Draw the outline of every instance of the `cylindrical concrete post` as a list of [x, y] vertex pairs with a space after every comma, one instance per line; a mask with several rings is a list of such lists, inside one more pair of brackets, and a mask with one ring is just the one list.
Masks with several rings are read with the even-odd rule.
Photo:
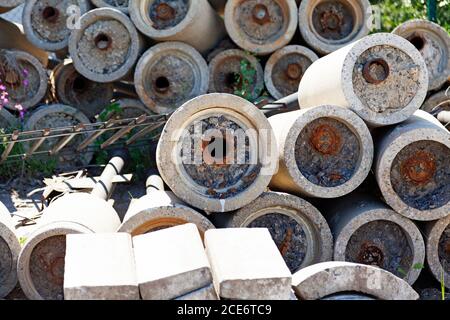
[[157, 150], [157, 165], [163, 179], [173, 192], [184, 201], [193, 206], [208, 212], [228, 212], [241, 208], [254, 200], [266, 190], [272, 176], [276, 170], [276, 143], [272, 128], [262, 112], [251, 103], [237, 96], [226, 94], [208, 94], [190, 100], [177, 110], [168, 121], [161, 136]]
[[44, 97], [47, 92], [48, 86], [48, 77], [46, 71], [38, 59], [26, 52], [18, 51], [0, 50], [0, 78], [8, 93], [9, 102], [5, 107], [11, 110], [16, 110], [14, 105], [19, 104], [28, 109], [37, 105]]
[[423, 58], [414, 46], [403, 38], [393, 34], [379, 33], [365, 37], [316, 61], [306, 70], [299, 87], [299, 103], [301, 108], [305, 108], [325, 104], [332, 104], [352, 109], [371, 126], [383, 126], [399, 123], [410, 117], [422, 104], [426, 96], [428, 88], [428, 74], [426, 65]]
[[280, 99], [289, 95], [297, 92], [302, 77], [304, 73], [314, 61], [318, 59], [318, 56], [312, 51], [306, 47], [295, 45], [290, 45], [276, 51], [268, 60], [265, 67], [264, 78], [267, 89], [272, 96], [276, 99]]
[[137, 28], [145, 35], [157, 41], [182, 41], [192, 46], [202, 53], [205, 53], [212, 48], [222, 39], [225, 34], [225, 29], [223, 21], [210, 5], [207, 0], [136, 0], [130, 1], [129, 8], [130, 16]]
[[435, 90], [440, 88], [447, 80], [450, 74], [450, 35], [444, 28], [437, 24], [428, 20], [414, 19], [405, 22], [394, 29], [393, 33], [403, 37], [412, 43], [420, 52], [424, 58], [428, 69], [429, 77], [429, 90]]
[[3, 13], [11, 10], [18, 6], [24, 2], [24, 0], [1, 0], [0, 3], [0, 13]]
[[331, 260], [333, 248], [333, 238], [329, 227], [325, 219], [319, 211], [312, 205], [308, 202], [298, 197], [283, 193], [269, 192], [265, 192], [258, 198], [232, 215], [227, 213], [212, 215], [213, 222], [217, 222], [216, 226], [231, 228], [268, 228], [287, 265], [292, 273], [310, 265]]
[[324, 55], [340, 49], [350, 43], [360, 39], [369, 34], [372, 12], [371, 6], [369, 0], [333, 0], [329, 1], [311, 0], [302, 0], [299, 9], [299, 23], [301, 35], [308, 45], [316, 51]]
[[67, 51], [68, 42], [71, 31], [76, 29], [79, 16], [90, 10], [91, 6], [88, 0], [27, 0], [24, 7], [22, 19], [25, 33], [30, 42], [42, 49], [48, 51]]
[[351, 262], [376, 266], [386, 270], [405, 280], [412, 285], [420, 275], [423, 266], [425, 259], [425, 247], [423, 238], [417, 226], [411, 221], [396, 213], [383, 203], [374, 198], [357, 194], [333, 202], [322, 210], [328, 221], [335, 240], [334, 249], [334, 260]]
[[319, 106], [317, 107], [270, 116], [269, 121], [274, 129], [278, 145], [279, 157], [279, 170], [274, 176], [270, 185], [273, 189], [306, 196], [322, 198], [337, 198], [352, 192], [363, 182], [370, 172], [373, 156], [373, 141], [367, 126], [356, 114], [347, 109], [334, 106]]
[[18, 262], [18, 276], [21, 287], [27, 297], [33, 300], [63, 300], [63, 292], [66, 240], [66, 234], [83, 233], [115, 233], [120, 224], [120, 220], [118, 214], [109, 203], [105, 201], [110, 190], [112, 178], [123, 166], [123, 159], [116, 157], [109, 163], [91, 194], [83, 193], [75, 193], [67, 194], [51, 203], [45, 210], [38, 227], [27, 240], [20, 254]]
[[11, 216], [6, 207], [0, 202], [0, 298], [3, 298], [9, 294], [15, 287], [17, 283], [17, 261], [20, 251], [20, 245], [16, 235], [15, 230]]
[[111, 83], [101, 83], [89, 80], [79, 73], [77, 71], [74, 67], [72, 61], [68, 59], [61, 63], [53, 70], [50, 78], [51, 80], [53, 95], [57, 101], [63, 104], [72, 106], [78, 109], [88, 117], [93, 118], [101, 112], [106, 107], [110, 104], [114, 94], [114, 85]]
[[441, 91], [436, 93], [431, 96], [426, 100], [421, 109], [436, 116], [442, 111], [450, 111], [450, 90], [443, 90]]
[[443, 284], [445, 287], [450, 289], [450, 215], [434, 222], [429, 223], [425, 229], [425, 236], [428, 266], [436, 280]]
[[38, 48], [29, 42], [24, 34], [22, 25], [13, 23], [4, 19], [0, 18], [0, 29], [2, 32], [0, 35], [0, 48], [4, 49], [24, 51], [29, 53], [39, 60], [44, 67], [46, 67], [48, 63], [48, 53], [43, 50]]
[[206, 62], [199, 52], [189, 45], [181, 42], [166, 42], [154, 46], [147, 51], [140, 59], [137, 65], [134, 79], [136, 90], [140, 98], [148, 108], [157, 113], [168, 113], [172, 112], [187, 101], [195, 97], [206, 93], [208, 89], [209, 78], [208, 67]]
[[152, 174], [147, 180], [146, 186], [147, 190], [147, 195], [139, 199], [132, 202], [124, 218], [123, 224], [119, 227], [118, 232], [126, 232], [135, 236], [171, 227], [188, 223], [193, 223], [197, 226], [202, 237], [206, 231], [215, 227], [208, 219], [198, 212], [189, 207], [172, 193], [164, 191], [164, 183], [160, 177]]
[[244, 96], [250, 100], [254, 100], [258, 98], [264, 88], [264, 74], [262, 66], [256, 57], [242, 50], [236, 49], [229, 49], [219, 53], [210, 61], [209, 68], [209, 93], [226, 93]]
[[285, 46], [292, 40], [298, 25], [298, 21], [297, 6], [294, 0], [263, 0], [259, 1], [251, 0], [228, 0], [225, 9], [225, 25], [229, 35], [236, 44], [243, 49], [254, 53], [258, 55], [267, 55]]
[[391, 273], [377, 267], [346, 262], [325, 262], [310, 266], [299, 271], [293, 275], [292, 282], [295, 293], [302, 300], [311, 300], [326, 299], [331, 296], [341, 295], [347, 295], [354, 292], [362, 294], [365, 299], [394, 300], [418, 300], [420, 295], [405, 281], [397, 277]]
[[95, 6], [99, 8], [104, 7], [109, 7], [117, 9], [127, 14], [128, 14], [129, 10], [128, 9], [130, 0], [91, 0], [91, 1]]
[[[24, 128], [28, 131], [75, 126], [82, 124], [89, 124], [90, 120], [79, 110], [69, 106], [57, 104], [52, 105], [46, 105], [39, 108], [34, 111], [25, 123]], [[59, 163], [71, 163], [71, 165], [80, 166], [85, 166], [89, 164], [93, 157], [93, 153], [92, 151], [80, 153], [75, 151], [77, 147], [83, 140], [87, 138], [87, 134], [75, 136], [66, 146], [64, 150], [72, 152], [63, 152], [57, 156]], [[51, 138], [44, 141], [40, 148], [42, 150], [51, 150], [60, 139], [56, 138]], [[28, 143], [24, 143], [25, 150], [28, 150], [32, 145], [31, 141]]]
[[102, 8], [92, 10], [82, 16], [79, 22], [80, 28], [74, 29], [71, 34], [69, 40], [69, 51], [75, 67], [80, 74], [93, 81], [100, 82], [111, 82], [119, 80], [130, 74], [143, 48], [143, 40], [128, 16], [116, 9], [106, 8]]
[[374, 164], [374, 171], [381, 191], [387, 204], [399, 213], [412, 220], [430, 221], [439, 219], [449, 215], [450, 205], [450, 134], [433, 116], [419, 109], [409, 120], [386, 131], [378, 142]]

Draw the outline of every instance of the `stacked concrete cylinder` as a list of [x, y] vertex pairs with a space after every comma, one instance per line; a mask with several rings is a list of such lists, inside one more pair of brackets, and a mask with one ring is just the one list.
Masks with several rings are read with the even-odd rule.
[[410, 119], [395, 127], [387, 129], [377, 143], [377, 150], [374, 165], [374, 171], [381, 191], [387, 204], [400, 214], [413, 220], [428, 221], [436, 220], [445, 217], [449, 214], [450, 202], [449, 181], [450, 137], [447, 130], [431, 115], [419, 109]]
[[170, 1], [140, 0], [129, 2], [129, 10], [131, 18], [138, 29], [149, 38], [158, 41], [182, 41], [192, 46], [202, 53], [204, 53], [213, 48], [221, 39], [225, 33], [223, 22], [219, 15], [211, 7], [207, 0], [190, 0], [186, 1], [182, 0]]
[[24, 0], [4, 0], [0, 1], [0, 13], [3, 13], [13, 9], [18, 6], [24, 2]]
[[240, 208], [250, 203], [264, 192], [273, 174], [276, 170], [276, 146], [274, 134], [270, 125], [262, 112], [249, 102], [239, 97], [227, 94], [209, 94], [192, 99], [176, 110], [168, 121], [161, 136], [157, 150], [157, 165], [162, 177], [171, 190], [182, 200], [195, 207], [208, 212], [229, 212]]
[[270, 117], [269, 121], [274, 129], [278, 145], [279, 170], [274, 176], [270, 184], [272, 189], [310, 197], [327, 198], [334, 198], [343, 196], [355, 190], [366, 178], [371, 168], [373, 156], [373, 141], [367, 126], [356, 114], [347, 109], [334, 106], [325, 105], [312, 108], [277, 115]]
[[58, 300], [63, 299], [64, 263], [67, 234], [88, 233], [111, 233], [116, 231], [120, 224], [120, 220], [118, 214], [106, 200], [111, 189], [113, 175], [119, 174], [124, 164], [121, 158], [115, 157], [108, 164], [91, 194], [83, 193], [76, 193], [68, 194], [54, 201], [45, 210], [38, 227], [30, 236], [22, 249], [18, 261], [18, 276], [22, 289], [28, 298], [34, 300]]
[[448, 90], [443, 90], [441, 91], [436, 93], [431, 96], [426, 100], [421, 109], [436, 116], [442, 111], [450, 111], [450, 91]]
[[314, 62], [304, 74], [299, 87], [299, 102], [301, 109], [324, 104], [332, 104], [352, 109], [371, 126], [382, 126], [395, 124], [406, 120], [421, 106], [425, 99], [428, 89], [428, 71], [423, 58], [418, 50], [410, 43], [401, 37], [391, 34], [380, 33], [365, 37]]
[[0, 202], [0, 299], [6, 296], [16, 287], [17, 281], [17, 261], [20, 251], [20, 245], [15, 232], [15, 228], [10, 214], [6, 207]]

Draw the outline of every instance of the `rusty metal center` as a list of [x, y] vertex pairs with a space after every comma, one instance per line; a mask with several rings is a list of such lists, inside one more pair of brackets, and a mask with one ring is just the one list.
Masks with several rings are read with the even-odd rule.
[[53, 23], [57, 21], [60, 14], [58, 9], [55, 8], [51, 6], [48, 6], [43, 9], [42, 14], [43, 19], [47, 21], [48, 22]]
[[433, 155], [427, 152], [422, 151], [418, 151], [411, 157], [405, 161], [402, 166], [402, 172], [405, 177], [415, 183], [419, 185], [428, 183], [433, 177], [436, 171], [436, 163]]
[[340, 30], [341, 26], [342, 26], [343, 22], [340, 16], [337, 14], [331, 11], [327, 11], [322, 13], [320, 20], [322, 27], [323, 31], [329, 30], [332, 31], [336, 31]]
[[363, 76], [365, 80], [369, 83], [374, 84], [380, 84], [388, 78], [390, 73], [390, 69], [388, 63], [384, 60], [380, 58], [376, 58], [378, 59], [373, 59], [366, 62], [363, 68]]
[[112, 45], [112, 40], [110, 36], [104, 33], [101, 33], [97, 35], [94, 40], [95, 44], [98, 49], [103, 51], [109, 49]]
[[156, 6], [156, 17], [161, 20], [169, 20], [174, 18], [176, 14], [176, 10], [173, 7], [166, 3], [160, 3], [160, 4]]
[[253, 20], [257, 23], [261, 25], [265, 24], [271, 21], [271, 20], [268, 8], [263, 4], [257, 4], [253, 7], [252, 14]]
[[336, 129], [326, 124], [324, 124], [319, 126], [315, 129], [311, 138], [311, 142], [314, 148], [318, 151], [323, 154], [328, 155], [336, 154], [340, 149], [341, 142], [341, 138]]
[[64, 257], [55, 257], [50, 263], [50, 267], [49, 265], [51, 277], [52, 282], [57, 285], [62, 286], [64, 282], [64, 273], [65, 261]]
[[362, 264], [375, 266], [382, 267], [383, 265], [384, 260], [384, 256], [383, 252], [380, 248], [375, 245], [366, 243], [365, 242], [362, 246], [357, 258], [357, 262]]
[[303, 73], [303, 69], [302, 69], [301, 65], [300, 65], [296, 63], [292, 63], [290, 64], [289, 64], [286, 70], [286, 75], [292, 80], [297, 80], [301, 78]]

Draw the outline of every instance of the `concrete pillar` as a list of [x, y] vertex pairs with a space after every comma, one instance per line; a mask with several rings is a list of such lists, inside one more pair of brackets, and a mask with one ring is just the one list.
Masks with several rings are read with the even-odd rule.
[[167, 123], [160, 138], [157, 150], [157, 163], [160, 174], [171, 190], [182, 200], [195, 207], [208, 212], [228, 212], [241, 208], [254, 200], [265, 191], [273, 174], [276, 170], [276, 149], [275, 138], [271, 127], [264, 114], [251, 103], [239, 97], [227, 94], [209, 94], [192, 99], [175, 111]]
[[235, 49], [224, 50], [216, 55], [209, 63], [209, 72], [210, 76], [209, 85], [209, 93], [226, 93], [244, 96], [250, 100], [254, 100], [258, 98], [264, 88], [264, 74], [262, 66], [256, 57], [242, 50]]
[[9, 11], [13, 9], [24, 2], [24, 0], [1, 0], [0, 3], [0, 13], [4, 13]]
[[418, 300], [419, 296], [409, 284], [405, 281], [382, 269], [376, 267], [346, 262], [325, 262], [319, 264], [313, 265], [299, 271], [293, 275], [292, 284], [297, 295], [302, 300], [316, 300], [325, 298], [335, 294], [339, 294], [351, 292], [355, 292], [381, 300]]
[[88, 117], [92, 119], [102, 111], [106, 107], [110, 104], [114, 94], [114, 85], [111, 83], [101, 83], [89, 80], [82, 75], [75, 69], [71, 60], [67, 59], [59, 64], [52, 72], [50, 79], [51, 81], [53, 94], [56, 100], [62, 104], [69, 105], [76, 108], [82, 112]]
[[331, 104], [352, 109], [371, 126], [384, 126], [399, 123], [410, 117], [422, 104], [426, 96], [428, 88], [428, 71], [423, 58], [415, 47], [403, 38], [393, 34], [377, 33], [366, 37], [332, 53], [314, 62], [305, 73], [299, 87], [299, 102], [301, 109], [324, 104]]
[[450, 136], [447, 130], [431, 115], [419, 109], [410, 119], [401, 124], [386, 130], [377, 144], [377, 150], [374, 165], [374, 171], [381, 191], [387, 204], [399, 213], [412, 220], [430, 221], [439, 219], [449, 215], [450, 201], [449, 181], [450, 177]]
[[227, 31], [232, 40], [240, 47], [245, 50], [260, 55], [267, 55], [285, 46], [292, 40], [298, 25], [298, 21], [297, 6], [294, 0], [274, 0], [252, 1], [230, 0], [226, 3], [224, 19]]
[[267, 89], [272, 96], [276, 99], [280, 99], [289, 95], [297, 92], [302, 76], [307, 69], [318, 57], [313, 51], [305, 47], [297, 45], [290, 45], [278, 50], [271, 55], [265, 66], [264, 78]]
[[64, 278], [64, 296], [65, 300], [139, 300], [139, 292], [131, 235], [124, 233], [107, 233], [103, 234], [73, 234], [67, 235]]
[[42, 100], [47, 92], [48, 86], [48, 77], [46, 71], [38, 59], [28, 53], [23, 51], [7, 50], [0, 50], [0, 66], [2, 83], [6, 86], [6, 91], [8, 92], [9, 104], [4, 106], [9, 109], [18, 111], [13, 107], [17, 104], [20, 104], [27, 109], [34, 107]]
[[422, 55], [427, 65], [429, 76], [429, 86], [428, 90], [436, 90], [442, 87], [446, 83], [450, 73], [450, 36], [447, 30], [435, 23], [427, 20], [417, 19], [409, 20], [398, 26], [394, 29], [393, 33], [403, 37], [412, 43]]
[[[115, 233], [120, 224], [119, 216], [110, 203], [96, 194], [78, 193], [67, 194], [51, 203], [45, 210], [37, 228], [30, 236], [22, 249], [18, 261], [18, 276], [21, 287], [27, 297], [33, 300], [62, 300], [64, 296], [64, 282], [66, 246], [66, 235], [70, 234], [109, 233]], [[108, 186], [111, 182], [107, 179], [102, 179], [101, 185], [108, 190], [104, 193], [109, 194]], [[68, 298], [72, 298], [78, 294], [75, 287], [75, 292], [71, 292]], [[92, 248], [98, 255], [97, 247], [93, 244]]]
[[[24, 128], [29, 131], [46, 129], [58, 127], [66, 127], [75, 126], [81, 124], [89, 124], [90, 120], [79, 110], [69, 106], [58, 104], [51, 105], [45, 105], [35, 110], [25, 122]], [[74, 165], [85, 166], [89, 164], [93, 157], [93, 152], [84, 152], [86, 153], [61, 154], [57, 157], [60, 163], [70, 162]], [[89, 136], [86, 134], [75, 136], [64, 148], [75, 150], [78, 145]], [[46, 139], [39, 150], [50, 150], [55, 146], [59, 139]], [[33, 146], [31, 142], [23, 144], [26, 151]]]
[[187, 101], [195, 97], [206, 93], [208, 89], [209, 76], [207, 63], [197, 50], [189, 45], [181, 42], [166, 42], [151, 47], [140, 59], [137, 65], [134, 78], [135, 87], [140, 98], [149, 109], [156, 113], [170, 113]]
[[46, 67], [48, 63], [48, 53], [45, 51], [36, 47], [28, 41], [24, 34], [22, 25], [13, 23], [2, 18], [0, 18], [0, 30], [2, 30], [0, 37], [0, 48], [4, 49], [25, 51], [29, 53], [39, 60], [44, 67]]
[[377, 199], [365, 195], [353, 194], [335, 201], [322, 210], [327, 218], [335, 239], [334, 250], [334, 260], [351, 262], [376, 266], [388, 271], [412, 285], [420, 275], [422, 268], [417, 266], [423, 266], [425, 259], [425, 247], [423, 238], [418, 228], [413, 222], [398, 214]]
[[337, 198], [352, 192], [365, 180], [371, 168], [373, 156], [373, 141], [367, 126], [356, 114], [347, 109], [329, 105], [315, 107], [272, 116], [268, 119], [274, 129], [278, 145], [280, 168], [273, 178], [270, 184], [272, 189], [306, 196], [321, 198]]
[[219, 300], [217, 293], [213, 284], [210, 284], [209, 286], [199, 289], [185, 295], [179, 297], [173, 300], [201, 301], [218, 300]]
[[71, 34], [69, 40], [69, 52], [75, 67], [80, 74], [93, 81], [100, 82], [110, 82], [119, 80], [129, 75], [132, 71], [135, 64], [143, 49], [143, 40], [128, 16], [116, 9], [106, 8], [102, 8], [92, 10], [82, 16], [79, 22], [81, 28], [74, 29]]
[[325, 219], [319, 211], [312, 205], [308, 202], [298, 197], [284, 193], [266, 192], [254, 201], [232, 215], [227, 213], [223, 214], [217, 214], [212, 216], [217, 226], [232, 228], [267, 228], [291, 272], [295, 272], [307, 266], [317, 263], [332, 260], [333, 238], [329, 227]]
[[450, 289], [450, 216], [446, 217], [436, 221], [428, 223], [425, 229], [425, 236], [428, 266], [433, 276], [439, 283], [443, 283], [446, 288]]
[[311, 48], [323, 55], [333, 52], [347, 45], [368, 35], [370, 31], [370, 20], [372, 13], [370, 2], [367, 0], [356, 0], [358, 1], [342, 0], [323, 1], [317, 0], [302, 0], [299, 9], [299, 24], [302, 37]]
[[23, 24], [25, 33], [29, 41], [39, 48], [48, 51], [67, 51], [68, 42], [71, 31], [77, 28], [76, 24], [78, 18], [89, 10], [91, 6], [88, 0], [26, 0], [23, 12]]
[[20, 250], [20, 245], [15, 232], [15, 228], [10, 214], [6, 207], [0, 202], [0, 298], [4, 298], [16, 287], [17, 281], [17, 261]]
[[217, 229], [207, 231], [205, 235], [206, 250], [211, 266], [216, 290], [221, 298], [236, 300], [290, 300], [291, 294], [291, 274], [285, 263], [268, 230], [261, 228], [237, 228], [235, 229]]
[[205, 251], [202, 240], [195, 224], [186, 224], [134, 237], [133, 242], [137, 276], [141, 297], [145, 300], [170, 300], [190, 293], [196, 290], [204, 288], [212, 283], [212, 276], [209, 263]]
[[95, 6], [99, 8], [104, 7], [108, 7], [117, 9], [127, 14], [129, 13], [128, 6], [129, 8], [129, 0], [91, 0], [91, 1]]
[[450, 91], [444, 90], [443, 90], [434, 94], [427, 99], [423, 105], [421, 109], [434, 115], [437, 116], [438, 113], [442, 111], [450, 111]]
[[152, 0], [138, 0], [130, 2], [129, 9], [131, 18], [138, 29], [144, 34], [150, 38], [157, 41], [182, 41], [192, 46], [202, 53], [205, 53], [216, 45], [225, 35], [225, 29], [223, 21], [210, 5], [207, 0], [180, 0], [170, 1], [164, 0], [160, 1]]
[[[118, 231], [119, 232], [126, 232], [130, 233], [134, 236], [149, 233], [153, 231], [171, 227], [188, 223], [192, 223], [196, 225], [202, 237], [207, 230], [215, 227], [208, 219], [198, 212], [192, 209], [179, 199], [171, 192], [164, 191], [163, 187], [163, 183], [160, 177], [156, 176], [150, 176], [147, 182], [147, 195], [139, 199], [132, 202], [124, 218], [123, 222]], [[148, 183], [155, 184], [156, 179], [157, 189]]]

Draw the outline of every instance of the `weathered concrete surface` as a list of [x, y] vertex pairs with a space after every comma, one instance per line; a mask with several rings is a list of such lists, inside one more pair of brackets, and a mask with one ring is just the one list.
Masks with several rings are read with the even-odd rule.
[[400, 36], [384, 33], [378, 33], [363, 38], [316, 61], [308, 68], [303, 77], [299, 87], [299, 104], [301, 108], [307, 108], [322, 105], [330, 104], [352, 109], [371, 126], [385, 126], [399, 123], [409, 118], [422, 104], [427, 94], [429, 77], [425, 62], [419, 51], [409, 42]]
[[319, 264], [313, 265], [299, 271], [293, 275], [292, 284], [297, 295], [302, 300], [317, 300], [337, 293], [352, 292], [358, 292], [384, 300], [416, 300], [420, 297], [409, 284], [403, 280], [386, 271], [376, 267], [345, 262], [325, 262]]
[[176, 298], [175, 300], [195, 300], [200, 301], [215, 300], [219, 300], [219, 298], [216, 292], [215, 288], [213, 284], [210, 284], [209, 286], [202, 288], [182, 296]]
[[212, 281], [212, 277], [208, 260], [196, 224], [186, 224], [138, 236], [133, 238], [134, 252], [136, 263], [136, 271], [141, 297], [145, 300], [167, 300], [176, 298], [209, 285]]
[[207, 231], [205, 235], [206, 251], [212, 268], [215, 286], [220, 298], [243, 300], [289, 300], [291, 295], [291, 274], [267, 229], [253, 228], [237, 228], [235, 229], [219, 229]]
[[127, 14], [129, 12], [128, 8], [130, 0], [91, 0], [92, 3], [97, 7], [109, 7], [117, 9]]
[[227, 31], [231, 39], [241, 48], [259, 55], [267, 55], [283, 47], [289, 43], [293, 37], [297, 28], [298, 22], [297, 6], [294, 0], [273, 0], [251, 1], [231, 0], [226, 2], [224, 18]]
[[2, 0], [0, 3], [0, 13], [3, 13], [13, 9], [18, 6], [24, 2], [24, 0]]
[[409, 20], [398, 26], [393, 31], [393, 33], [403, 37], [412, 43], [420, 52], [424, 58], [428, 69], [430, 79], [429, 84], [429, 90], [435, 90], [440, 88], [443, 84], [447, 82], [450, 72], [450, 36], [447, 30], [435, 23], [427, 20], [417, 19]]
[[131, 236], [125, 233], [104, 233], [102, 234], [75, 234], [67, 235], [67, 243], [65, 260], [64, 283], [64, 296], [65, 300], [135, 300], [139, 299], [139, 292]]
[[317, 0], [304, 0], [300, 2], [299, 13], [299, 21], [300, 31], [303, 38], [315, 51], [324, 55], [337, 50], [350, 43], [360, 39], [369, 34], [370, 30], [370, 26], [368, 22], [372, 12], [369, 0], [352, 1], [342, 0], [325, 2]]
[[377, 143], [377, 150], [374, 165], [374, 172], [385, 200], [395, 211], [413, 220], [430, 221], [442, 218], [449, 214], [450, 203], [449, 182], [450, 176], [448, 162], [450, 151], [450, 134], [436, 118], [419, 109], [411, 118], [396, 127], [388, 128]]
[[351, 110], [332, 105], [319, 106], [272, 116], [268, 119], [274, 129], [278, 146], [279, 158], [279, 169], [272, 179], [270, 185], [272, 189], [306, 196], [322, 198], [334, 198], [343, 196], [355, 190], [366, 178], [371, 168], [373, 156], [373, 142], [369, 130], [364, 122]]

